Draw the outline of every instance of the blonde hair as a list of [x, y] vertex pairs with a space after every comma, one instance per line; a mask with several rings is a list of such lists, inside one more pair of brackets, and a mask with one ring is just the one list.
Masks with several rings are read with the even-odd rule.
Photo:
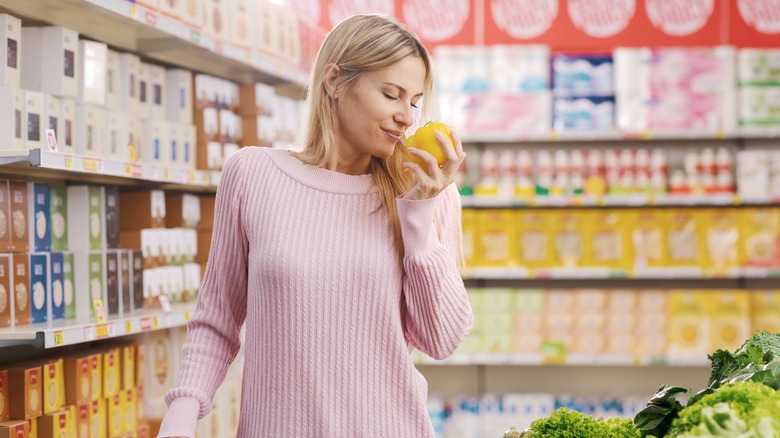
[[[334, 88], [351, 86], [362, 73], [386, 68], [410, 56], [417, 56], [423, 61], [426, 72], [421, 110], [423, 120], [430, 120], [434, 114], [433, 79], [430, 56], [420, 40], [412, 31], [388, 16], [377, 14], [353, 15], [337, 24], [328, 34], [319, 50], [313, 65], [306, 98], [308, 113], [301, 130], [300, 143], [303, 149], [295, 154], [302, 162], [319, 167], [324, 166], [336, 147], [335, 130], [335, 101], [328, 93], [325, 86], [325, 73], [329, 64], [338, 66], [340, 73], [333, 84]], [[405, 193], [413, 182], [415, 176], [402, 166], [406, 159], [405, 136], [388, 158], [371, 157], [369, 168], [373, 183], [379, 189], [381, 204], [377, 209], [385, 208], [390, 219], [396, 246], [403, 256], [403, 244], [400, 222], [395, 202], [395, 198]], [[457, 234], [460, 235], [460, 206], [458, 202], [457, 223]], [[462, 250], [456, 249], [460, 262]]]

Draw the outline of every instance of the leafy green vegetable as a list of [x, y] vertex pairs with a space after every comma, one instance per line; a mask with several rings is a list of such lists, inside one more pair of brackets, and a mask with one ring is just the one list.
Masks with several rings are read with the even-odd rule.
[[765, 332], [757, 332], [732, 354], [731, 352], [719, 349], [712, 354], [708, 356], [712, 363], [712, 369], [708, 384], [709, 387], [715, 389], [721, 385], [724, 381], [728, 381], [734, 376], [741, 373], [741, 371], [750, 365], [763, 365], [772, 361], [776, 358], [780, 358], [780, 334]]
[[780, 393], [762, 383], [754, 382], [738, 382], [724, 384], [717, 390], [702, 397], [698, 402], [683, 409], [673, 423], [671, 429], [666, 437], [671, 438], [711, 437], [756, 438], [776, 438], [780, 436]]
[[610, 417], [604, 420], [594, 418], [576, 411], [572, 411], [565, 408], [559, 408], [548, 417], [537, 420], [532, 423], [530, 429], [524, 436], [530, 438], [640, 438], [641, 434], [630, 419], [622, 419], [615, 417]]
[[688, 389], [676, 386], [670, 386], [662, 385], [656, 393], [648, 402], [646, 407], [635, 416], [634, 423], [641, 433], [642, 437], [652, 436], [663, 437], [667, 432], [680, 411], [683, 409], [683, 405], [675, 399], [681, 394], [687, 393]]

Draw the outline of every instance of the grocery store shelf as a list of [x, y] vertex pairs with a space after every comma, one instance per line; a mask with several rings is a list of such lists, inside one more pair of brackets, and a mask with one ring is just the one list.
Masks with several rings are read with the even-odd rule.
[[31, 345], [37, 348], [43, 349], [83, 343], [99, 340], [113, 338], [171, 328], [185, 326], [195, 308], [194, 303], [172, 305], [171, 313], [166, 313], [161, 310], [157, 311], [143, 311], [129, 315], [108, 317], [106, 323], [98, 323], [93, 320], [60, 320], [11, 328], [0, 328], [0, 347], [5, 347], [19, 345]]
[[436, 360], [420, 354], [415, 357], [415, 365], [448, 366], [548, 366], [552, 365], [565, 366], [601, 366], [624, 367], [708, 367], [712, 364], [707, 359], [685, 358], [661, 358], [642, 359], [624, 355], [579, 355], [571, 354], [563, 358], [546, 358], [540, 354], [491, 353], [471, 354], [457, 353], [444, 360]]
[[[148, 164], [132, 163], [52, 152], [40, 149], [18, 150], [0, 151], [0, 174], [17, 174], [24, 177], [34, 177], [38, 180], [46, 179], [74, 181], [99, 184], [128, 185], [153, 185], [166, 189], [206, 192], [215, 192], [219, 179], [219, 172], [209, 171], [176, 169]], [[36, 168], [34, 175], [30, 175], [30, 167]]]
[[578, 281], [583, 280], [601, 282], [646, 283], [656, 282], [660, 283], [670, 280], [698, 283], [704, 286], [708, 283], [716, 285], [720, 282], [736, 282], [742, 280], [780, 280], [780, 270], [773, 269], [749, 267], [743, 268], [731, 268], [721, 272], [706, 272], [699, 268], [693, 267], [636, 268], [631, 270], [616, 268], [588, 267], [562, 268], [548, 268], [530, 269], [522, 267], [514, 266], [510, 267], [471, 267], [463, 280], [501, 280], [517, 282], [521, 281]]
[[638, 194], [632, 195], [611, 195], [600, 197], [582, 195], [562, 196], [539, 196], [532, 198], [497, 197], [477, 196], [464, 196], [460, 199], [463, 208], [489, 209], [508, 208], [518, 209], [527, 208], [618, 208], [661, 207], [668, 208], [691, 207], [753, 206], [763, 206], [780, 205], [780, 198], [767, 196], [761, 197], [741, 198], [734, 194], [688, 195], [658, 195], [654, 196]]
[[581, 142], [626, 141], [680, 140], [723, 140], [746, 139], [765, 139], [780, 138], [780, 127], [743, 127], [732, 131], [714, 130], [655, 131], [629, 132], [612, 131], [546, 132], [531, 132], [520, 135], [508, 135], [501, 133], [482, 133], [476, 132], [464, 133], [461, 138], [464, 143], [520, 143], [527, 142], [531, 143], [546, 142]]
[[172, 18], [126, 0], [38, 0], [34, 1], [0, 0], [0, 8], [24, 20], [23, 24], [44, 23], [63, 26], [76, 30], [81, 35], [101, 41], [118, 48], [135, 52], [144, 57], [242, 83], [263, 82], [270, 84], [294, 84], [302, 90], [307, 80], [307, 73], [297, 66], [263, 55], [252, 50], [217, 40]]

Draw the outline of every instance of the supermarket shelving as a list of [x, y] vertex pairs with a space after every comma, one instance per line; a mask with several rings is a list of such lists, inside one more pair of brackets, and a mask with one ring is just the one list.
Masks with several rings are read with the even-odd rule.
[[463, 143], [509, 143], [580, 142], [585, 143], [602, 142], [687, 140], [727, 140], [750, 139], [780, 139], [780, 127], [743, 127], [732, 131], [714, 130], [684, 131], [649, 131], [635, 132], [607, 131], [574, 131], [566, 132], [546, 131], [531, 132], [520, 135], [497, 133], [487, 133], [471, 132], [464, 134], [461, 139]]
[[229, 79], [241, 83], [263, 82], [273, 85], [293, 85], [298, 91], [302, 90], [307, 80], [307, 74], [302, 68], [246, 48], [215, 39], [204, 33], [168, 16], [126, 0], [38, 0], [34, 1], [0, 0], [0, 9], [24, 19], [24, 25], [43, 22], [68, 27], [87, 37], [101, 41], [118, 48], [135, 52], [142, 56], [168, 64]]
[[21, 345], [30, 345], [40, 349], [44, 349], [84, 343], [171, 328], [185, 326], [195, 308], [194, 303], [172, 305], [170, 312], [166, 313], [162, 309], [155, 311], [144, 310], [129, 315], [115, 316], [109, 316], [104, 323], [98, 323], [94, 319], [78, 320], [59, 320], [10, 328], [0, 328], [0, 348]]
[[[163, 189], [182, 190], [193, 192], [215, 192], [220, 176], [220, 171], [186, 170], [148, 164], [127, 162], [47, 151], [42, 149], [32, 150], [12, 150], [0, 151], [0, 173], [22, 176], [33, 176], [38, 180], [46, 179], [76, 181], [88, 183], [120, 185], [154, 185]], [[30, 168], [35, 168], [34, 172], [30, 173]]]
[[415, 359], [416, 365], [443, 366], [532, 366], [553, 365], [573, 367], [603, 366], [622, 367], [710, 367], [710, 362], [706, 357], [700, 358], [668, 358], [664, 357], [643, 359], [626, 356], [604, 355], [575, 355], [571, 354], [563, 358], [546, 358], [540, 354], [489, 353], [473, 354], [457, 353], [444, 360], [435, 360], [419, 354]]
[[583, 195], [563, 196], [540, 196], [528, 199], [518, 198], [478, 196], [462, 196], [461, 201], [462, 207], [483, 209], [492, 208], [625, 208], [650, 207], [710, 207], [733, 206], [767, 206], [780, 205], [780, 199], [773, 197], [760, 197], [742, 198], [735, 194], [689, 195], [660, 195], [654, 196], [638, 194], [632, 195], [608, 195], [601, 198]]

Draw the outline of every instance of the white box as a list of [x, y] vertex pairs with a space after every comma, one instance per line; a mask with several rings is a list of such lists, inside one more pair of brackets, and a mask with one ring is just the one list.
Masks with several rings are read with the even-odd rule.
[[121, 106], [121, 57], [120, 53], [109, 49], [107, 52], [106, 77], [106, 107], [110, 110], [120, 110]]
[[205, 5], [204, 21], [205, 25], [204, 32], [216, 39], [226, 41], [229, 37], [228, 29], [229, 25], [228, 19], [230, 11], [227, 0], [202, 0]]
[[79, 58], [78, 35], [76, 31], [62, 27], [25, 27], [21, 29], [24, 48], [22, 52], [22, 69], [24, 73], [21, 77], [22, 88], [40, 91], [62, 97], [78, 98], [77, 70], [80, 65]]
[[0, 14], [0, 41], [5, 41], [0, 43], [0, 60], [5, 59], [6, 63], [0, 63], [0, 85], [7, 85], [20, 86], [21, 49], [22, 49], [21, 43], [22, 31], [21, 20], [10, 15], [4, 14]]
[[168, 136], [167, 140], [169, 145], [168, 148], [168, 164], [173, 168], [181, 168], [183, 159], [182, 154], [182, 127], [179, 123], [168, 122]]
[[144, 163], [164, 165], [169, 164], [169, 158], [170, 154], [169, 147], [170, 146], [168, 138], [169, 134], [169, 122], [162, 120], [150, 120], [146, 125], [146, 131], [144, 148], [140, 155]]
[[240, 148], [237, 144], [231, 143], [225, 143], [223, 146], [223, 151], [222, 162], [223, 166], [224, 164], [231, 156], [237, 152]]
[[151, 65], [142, 61], [139, 63], [138, 76], [138, 103], [136, 116], [144, 119], [148, 119], [150, 115], [152, 94], [151, 89]]
[[94, 41], [84, 40], [80, 40], [78, 44], [79, 50], [79, 67], [78, 72], [79, 102], [104, 106], [106, 105], [107, 87], [107, 75], [108, 49], [106, 44]]
[[181, 140], [182, 144], [181, 147], [181, 167], [185, 169], [193, 170], [196, 168], [197, 158], [197, 147], [196, 143], [197, 139], [197, 135], [196, 126], [189, 124], [191, 125], [180, 125]]
[[184, 2], [181, 18], [182, 21], [189, 26], [195, 29], [201, 29], [204, 25], [204, 15], [203, 4], [204, 0], [188, 0]]
[[190, 71], [181, 69], [171, 69], [166, 72], [166, 100], [165, 100], [167, 120], [178, 123], [188, 124], [192, 124], [193, 110], [193, 93], [192, 74]]
[[131, 119], [130, 124], [130, 144], [132, 145], [132, 149], [129, 148], [129, 161], [134, 162], [140, 161], [142, 158], [141, 154], [146, 149], [146, 126], [147, 122], [137, 117], [130, 116]]
[[282, 20], [280, 20], [282, 27], [281, 44], [280, 48], [283, 58], [293, 65], [298, 65], [301, 60], [301, 38], [298, 17], [293, 11], [285, 8], [282, 11]]
[[166, 92], [166, 72], [164, 67], [153, 65], [149, 65], [149, 93], [150, 117], [155, 120], [164, 119], [166, 118], [166, 108], [165, 104]]
[[48, 94], [44, 94], [44, 114], [43, 118], [44, 122], [44, 129], [53, 129], [58, 145], [58, 151], [60, 151], [59, 144], [63, 140], [60, 138], [64, 135], [63, 131], [62, 108], [62, 102], [61, 98]]
[[280, 12], [281, 6], [276, 5], [269, 2], [263, 2], [258, 5], [257, 16], [257, 28], [261, 30], [255, 33], [255, 46], [260, 52], [274, 56], [281, 56], [279, 48], [281, 39], [282, 27], [280, 16]]
[[219, 111], [219, 130], [223, 141], [228, 142], [236, 142], [238, 139], [238, 128], [241, 124], [241, 121], [239, 117], [229, 110], [224, 109]]
[[121, 111], [107, 111], [107, 129], [106, 148], [104, 155], [109, 159], [121, 161], [130, 161], [130, 154], [127, 146], [132, 143], [130, 133], [131, 125], [128, 113]]
[[25, 142], [25, 148], [29, 150], [41, 148], [45, 143], [44, 102], [44, 93], [24, 90], [24, 99], [23, 128], [27, 134], [23, 134]]
[[63, 134], [58, 139], [58, 145], [61, 152], [72, 154], [75, 153], [75, 146], [77, 143], [78, 139], [76, 131], [76, 101], [72, 98], [61, 98], [61, 113]]
[[221, 142], [208, 142], [206, 146], [207, 160], [207, 165], [209, 169], [221, 169], [223, 162], [223, 146]]
[[229, 39], [234, 44], [246, 48], [251, 48], [254, 40], [254, 23], [256, 23], [256, 2], [248, 0], [233, 0], [230, 4], [230, 18], [231, 24], [229, 27]]
[[123, 53], [120, 56], [120, 104], [119, 109], [127, 112], [134, 117], [139, 117], [139, 90], [140, 66], [141, 62], [139, 57], [133, 54]]
[[[68, 228], [68, 248], [74, 252], [79, 250], [90, 251], [103, 250], [105, 239], [104, 226], [105, 222], [104, 213], [104, 191], [102, 186], [92, 186], [81, 185], [67, 187], [67, 222], [72, 225]], [[76, 282], [80, 288], [83, 283]]]
[[74, 265], [73, 268], [75, 285], [79, 285], [75, 290], [76, 294], [76, 317], [80, 319], [94, 318], [93, 304], [95, 300], [102, 300], [105, 314], [108, 315], [107, 305], [105, 255], [105, 251], [91, 251], [79, 250], [73, 252]]
[[106, 111], [104, 107], [90, 104], [78, 104], [77, 109], [76, 122], [78, 143], [76, 143], [76, 154], [92, 157], [102, 157], [106, 147]]
[[19, 150], [24, 149], [24, 141], [22, 125], [24, 106], [24, 91], [17, 87], [8, 85], [4, 86], [0, 85], [0, 149], [15, 150]]

